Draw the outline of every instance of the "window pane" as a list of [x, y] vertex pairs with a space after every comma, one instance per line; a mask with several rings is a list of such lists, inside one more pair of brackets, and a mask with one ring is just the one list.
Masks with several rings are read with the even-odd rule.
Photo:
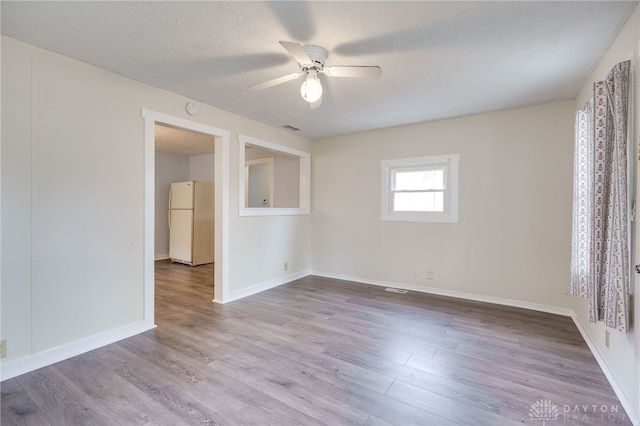
[[399, 191], [402, 190], [444, 190], [444, 169], [433, 169], [431, 170], [407, 171], [394, 171], [394, 181], [393, 190]]
[[444, 212], [444, 192], [413, 192], [411, 193], [393, 193], [393, 211], [400, 212]]

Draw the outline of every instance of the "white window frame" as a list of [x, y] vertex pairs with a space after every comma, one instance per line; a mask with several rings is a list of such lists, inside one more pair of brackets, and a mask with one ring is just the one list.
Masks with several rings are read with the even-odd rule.
[[[381, 165], [381, 191], [382, 209], [381, 220], [388, 221], [430, 222], [439, 223], [458, 223], [459, 197], [459, 154], [418, 157], [388, 160], [382, 160]], [[432, 170], [439, 169], [444, 170], [445, 181], [444, 198], [444, 212], [413, 212], [393, 211], [392, 179], [394, 171], [405, 170]]]
[[[310, 215], [311, 183], [311, 154], [307, 152], [270, 142], [251, 137], [243, 134], [238, 134], [239, 148], [239, 153], [238, 157], [239, 167], [239, 194], [238, 198], [239, 204], [239, 216], [269, 216], [292, 215]], [[299, 175], [299, 207], [285, 208], [261, 207], [250, 208], [245, 206], [245, 169], [246, 165], [245, 160], [245, 150], [247, 144], [255, 146], [273, 152], [298, 157], [300, 162]]]

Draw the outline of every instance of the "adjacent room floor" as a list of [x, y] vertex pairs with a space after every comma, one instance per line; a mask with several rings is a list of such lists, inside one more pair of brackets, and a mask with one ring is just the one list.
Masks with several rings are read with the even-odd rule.
[[482, 425], [549, 424], [630, 424], [623, 409], [571, 319], [538, 312], [411, 292], [404, 294], [388, 293], [382, 288], [311, 276], [227, 305], [213, 304], [212, 265], [194, 268], [165, 262], [156, 266], [156, 321], [159, 328], [2, 383], [2, 424], [65, 425], [69, 424], [258, 425], [320, 424], [413, 425]]

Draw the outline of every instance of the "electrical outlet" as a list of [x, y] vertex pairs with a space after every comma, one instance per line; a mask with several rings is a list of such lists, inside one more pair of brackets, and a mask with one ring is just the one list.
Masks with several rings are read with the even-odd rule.
[[2, 339], [1, 341], [0, 339], [0, 358], [3, 358], [7, 356], [7, 350], [6, 339]]
[[427, 274], [427, 280], [434, 280], [434, 272], [432, 271], [428, 271]]
[[284, 271], [288, 271], [289, 270], [288, 263], [289, 262], [285, 262], [283, 265], [283, 269]]
[[610, 347], [610, 334], [609, 330], [605, 330], [605, 346], [608, 350]]

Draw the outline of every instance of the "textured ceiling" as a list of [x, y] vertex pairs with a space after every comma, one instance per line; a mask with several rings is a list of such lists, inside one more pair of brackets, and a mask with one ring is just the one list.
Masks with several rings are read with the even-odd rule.
[[155, 125], [155, 150], [161, 152], [192, 156], [204, 155], [214, 153], [215, 139], [213, 136], [176, 128], [160, 125]]
[[[348, 2], [170, 2], [1, 2], [1, 33], [79, 59], [117, 73], [274, 126], [290, 125], [301, 129], [298, 134], [314, 139], [354, 132], [574, 98], [587, 77], [633, 9], [637, 2], [602, 1], [586, 2], [553, 1], [533, 2], [397, 2], [366, 1]], [[299, 70], [296, 64], [279, 44], [280, 40], [320, 45], [329, 51], [327, 65], [381, 65], [384, 74], [379, 81], [321, 77], [324, 88], [323, 106], [312, 111], [299, 94], [300, 79], [258, 92], [248, 91], [248, 86]]]

